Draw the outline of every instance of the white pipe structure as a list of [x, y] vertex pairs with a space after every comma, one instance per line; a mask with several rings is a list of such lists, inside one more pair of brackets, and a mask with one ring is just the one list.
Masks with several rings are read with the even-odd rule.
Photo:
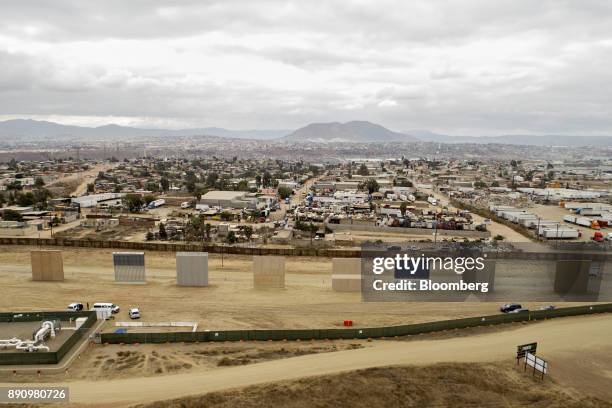
[[13, 338], [11, 339], [0, 339], [0, 348], [4, 349], [6, 348], [15, 347], [22, 342], [22, 340], [18, 338]]
[[55, 336], [55, 327], [53, 322], [49, 321], [44, 321], [41, 327], [36, 333], [34, 337], [34, 341], [37, 343], [41, 343], [44, 342], [46, 335], [50, 333], [51, 337], [54, 338]]
[[16, 349], [24, 351], [33, 352], [43, 349], [46, 351], [49, 351], [49, 347], [44, 345], [38, 345], [33, 341], [27, 340], [29, 341], [24, 341], [20, 343], [20, 344], [16, 346]]
[[47, 335], [50, 335], [53, 339], [55, 336], [55, 324], [51, 321], [45, 321], [36, 332], [33, 340], [22, 340], [18, 338], [6, 339], [0, 339], [0, 347], [1, 349], [13, 347], [19, 350], [30, 352], [35, 352], [41, 350], [49, 351], [49, 347], [43, 344]]

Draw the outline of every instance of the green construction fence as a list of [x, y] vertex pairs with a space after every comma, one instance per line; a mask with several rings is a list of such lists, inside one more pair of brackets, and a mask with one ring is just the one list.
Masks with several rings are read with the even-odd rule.
[[101, 333], [101, 342], [112, 344], [198, 342], [242, 341], [316, 340], [335, 339], [361, 339], [390, 337], [412, 335], [464, 328], [537, 320], [560, 317], [612, 312], [612, 304], [594, 304], [592, 305], [568, 307], [551, 310], [541, 310], [517, 313], [492, 315], [405, 325], [381, 327], [353, 328], [323, 329], [241, 330], [198, 331], [193, 332], [131, 333]]

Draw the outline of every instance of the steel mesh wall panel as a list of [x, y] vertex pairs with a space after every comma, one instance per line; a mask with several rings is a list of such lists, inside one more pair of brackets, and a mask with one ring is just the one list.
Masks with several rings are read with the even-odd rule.
[[134, 283], [146, 283], [145, 268], [144, 252], [114, 252], [113, 257], [115, 277], [115, 282]]

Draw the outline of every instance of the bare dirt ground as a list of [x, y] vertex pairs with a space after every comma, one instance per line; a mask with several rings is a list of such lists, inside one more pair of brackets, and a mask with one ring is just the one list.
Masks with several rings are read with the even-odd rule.
[[[54, 237], [59, 238], [74, 239], [97, 240], [114, 241], [118, 240], [123, 241], [145, 241], [146, 234], [148, 230], [146, 227], [138, 226], [121, 226], [102, 228], [98, 230], [94, 227], [86, 227], [82, 225], [78, 225], [71, 228], [54, 233]], [[139, 239], [134, 239], [136, 237]]]
[[[249, 342], [164, 344], [120, 345], [95, 345], [87, 348], [83, 354], [70, 366], [67, 372], [44, 371], [36, 378], [38, 382], [70, 381], [79, 379], [102, 380], [165, 375], [194, 371], [213, 370], [223, 367], [238, 366], [317, 353], [324, 353], [361, 348], [372, 344], [366, 341], [354, 340], [314, 342]], [[32, 375], [17, 371], [16, 375], [11, 372], [0, 372], [0, 381], [15, 382], [27, 382], [32, 380]]]
[[[451, 303], [399, 302], [363, 303], [359, 293], [339, 293], [331, 290], [331, 259], [323, 258], [291, 257], [286, 258], [286, 288], [278, 290], [254, 290], [252, 283], [252, 258], [248, 256], [209, 255], [209, 287], [205, 288], [175, 286], [175, 253], [154, 252], [146, 253], [147, 285], [118, 284], [114, 282], [111, 250], [69, 249], [63, 251], [65, 282], [35, 282], [31, 280], [29, 246], [0, 247], [0, 280], [5, 296], [0, 298], [0, 310], [32, 311], [37, 310], [62, 310], [71, 302], [93, 303], [98, 302], [113, 302], [123, 309], [115, 318], [119, 321], [128, 321], [127, 310], [131, 307], [140, 307], [144, 322], [175, 321], [197, 322], [199, 330], [255, 328], [326, 328], [341, 327], [345, 319], [353, 320], [355, 327], [394, 325], [499, 313], [497, 303]], [[526, 307], [537, 308], [539, 303], [524, 303]], [[107, 324], [106, 330], [114, 330], [114, 323]]]
[[299, 408], [322, 407], [468, 407], [576, 407], [612, 407], [612, 403], [582, 394], [579, 390], [565, 388], [561, 384], [536, 379], [507, 363], [453, 364], [449, 362], [423, 367], [395, 367], [373, 368], [345, 373], [248, 387], [243, 389], [212, 393], [202, 396], [138, 405], [139, 408], [198, 407], [252, 407], [277, 406]]
[[[70, 387], [71, 401], [77, 406], [116, 407], [153, 403], [152, 407], [179, 406], [269, 406], [273, 403], [279, 406], [407, 406], [514, 407], [518, 406], [609, 407], [612, 400], [612, 390], [609, 386], [612, 378], [612, 346], [609, 341], [612, 335], [612, 314], [554, 319], [530, 324], [507, 325], [503, 330], [486, 331], [470, 336], [443, 336], [435, 340], [427, 336], [414, 336], [411, 341], [374, 341], [370, 346], [327, 353], [318, 353], [235, 366], [222, 366], [214, 369], [198, 368], [181, 373], [110, 380], [89, 380], [71, 376], [72, 381], [45, 384]], [[538, 341], [538, 355], [550, 362], [550, 372], [544, 381], [534, 379], [517, 366], [514, 359], [517, 344]], [[196, 400], [188, 396], [207, 395]]]
[[80, 196], [85, 194], [87, 190], [87, 184], [93, 182], [100, 171], [106, 171], [114, 166], [114, 164], [99, 164], [86, 171], [79, 173], [68, 174], [55, 180], [46, 187], [61, 196], [68, 196], [72, 195], [76, 196]]

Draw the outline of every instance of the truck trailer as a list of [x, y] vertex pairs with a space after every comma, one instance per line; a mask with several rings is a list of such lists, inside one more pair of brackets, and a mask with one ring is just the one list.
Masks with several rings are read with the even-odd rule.
[[573, 239], [579, 237], [579, 231], [575, 229], [567, 227], [561, 227], [557, 228], [546, 228], [541, 231], [544, 232], [540, 235], [547, 239]]

